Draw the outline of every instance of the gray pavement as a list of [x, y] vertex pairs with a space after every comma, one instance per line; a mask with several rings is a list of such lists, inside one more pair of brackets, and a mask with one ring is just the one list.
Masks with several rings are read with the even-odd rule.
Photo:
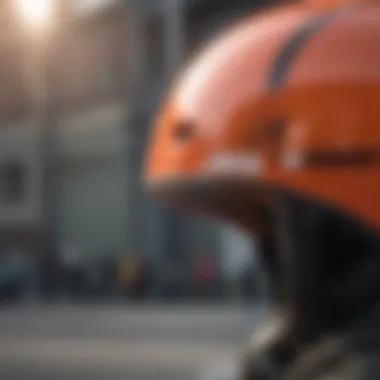
[[238, 355], [242, 343], [246, 336], [265, 314], [265, 310], [259, 307], [248, 309], [237, 306], [156, 306], [152, 305], [136, 306], [131, 305], [85, 306], [56, 305], [51, 306], [30, 305], [13, 308], [0, 308], [0, 379], [9, 380], [37, 379], [42, 380], [78, 379], [131, 380], [169, 380], [173, 379], [190, 380], [197, 378], [204, 368], [208, 368], [211, 363], [224, 363]]

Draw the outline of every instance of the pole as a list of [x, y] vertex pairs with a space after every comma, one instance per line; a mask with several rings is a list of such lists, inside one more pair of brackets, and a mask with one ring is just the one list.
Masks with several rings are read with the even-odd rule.
[[[184, 22], [182, 18], [184, 10], [180, 1], [176, 0], [166, 0], [165, 3], [164, 15], [165, 35], [164, 39], [165, 43], [165, 71], [164, 76], [165, 88], [169, 85], [175, 72], [178, 68], [183, 58], [184, 40]], [[165, 218], [166, 252], [167, 258], [171, 263], [175, 260], [179, 263], [174, 265], [184, 265], [184, 259], [185, 259], [183, 243], [184, 239], [185, 219], [179, 212], [168, 207], [165, 211]]]
[[[55, 65], [54, 56], [59, 30], [59, 20], [57, 16], [52, 23], [53, 27], [43, 31], [43, 35], [39, 35], [32, 47], [34, 54], [32, 54], [33, 101], [34, 122], [36, 123], [38, 132], [38, 142], [37, 146], [39, 158], [40, 178], [40, 203], [41, 242], [40, 283], [42, 294], [49, 298], [56, 293], [58, 281], [57, 264], [57, 209], [58, 205], [56, 176], [57, 164], [57, 151], [56, 147], [57, 139], [57, 130], [55, 120], [56, 97], [55, 78]], [[58, 11], [55, 16], [59, 15]]]
[[42, 205], [43, 217], [42, 221], [43, 229], [43, 251], [45, 267], [44, 270], [46, 278], [46, 283], [45, 294], [49, 296], [53, 296], [57, 288], [57, 256], [57, 241], [56, 230], [57, 218], [56, 218], [58, 202], [57, 196], [56, 171], [57, 166], [56, 133], [57, 132], [54, 117], [54, 104], [52, 100], [54, 97], [53, 89], [50, 82], [53, 78], [53, 68], [51, 56], [53, 44], [49, 44], [43, 56], [42, 64], [45, 69], [45, 74], [44, 78], [45, 84], [44, 88], [45, 92], [42, 114], [41, 125], [41, 151], [42, 173], [43, 184], [42, 191], [43, 199]]
[[129, 105], [126, 110], [125, 117], [124, 136], [125, 164], [126, 198], [127, 242], [129, 252], [124, 254], [137, 254], [139, 247], [139, 235], [138, 231], [139, 225], [139, 177], [136, 172], [139, 167], [139, 148], [138, 143], [140, 135], [138, 125], [138, 117], [140, 93], [139, 87], [142, 75], [141, 54], [142, 54], [141, 33], [139, 32], [140, 22], [140, 13], [138, 9], [138, 5], [132, 0], [125, 0], [126, 18], [126, 53], [128, 58], [129, 72], [126, 80], [125, 103]]

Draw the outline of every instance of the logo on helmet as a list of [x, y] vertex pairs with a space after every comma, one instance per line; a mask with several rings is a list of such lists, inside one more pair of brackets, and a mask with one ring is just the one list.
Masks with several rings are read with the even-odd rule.
[[256, 175], [260, 172], [261, 168], [261, 162], [260, 158], [256, 155], [252, 154], [241, 154], [231, 153], [225, 152], [227, 153], [220, 153], [214, 156], [207, 162], [206, 167], [206, 171], [216, 174], [252, 175]]

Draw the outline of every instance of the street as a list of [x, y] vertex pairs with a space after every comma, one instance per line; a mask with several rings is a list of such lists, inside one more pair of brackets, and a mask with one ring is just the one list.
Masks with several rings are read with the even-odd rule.
[[60, 380], [89, 379], [119, 380], [123, 379], [140, 380], [169, 380], [173, 379], [190, 380], [201, 377], [205, 369], [209, 370], [210, 366], [220, 366], [237, 356], [241, 344], [264, 313], [261, 309], [246, 309], [242, 306], [136, 306], [132, 305], [84, 306], [56, 305], [54, 306], [22, 306], [2, 309], [0, 313], [0, 378], [5, 380], [44, 379]]

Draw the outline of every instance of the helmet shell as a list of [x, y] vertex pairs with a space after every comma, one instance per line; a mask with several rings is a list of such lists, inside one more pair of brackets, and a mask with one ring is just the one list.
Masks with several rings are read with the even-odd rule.
[[251, 196], [257, 188], [281, 189], [337, 208], [376, 228], [380, 228], [380, 127], [380, 110], [377, 103], [380, 96], [380, 7], [376, 5], [360, 5], [320, 8], [303, 4], [283, 7], [248, 18], [228, 31], [203, 51], [179, 76], [173, 86], [155, 124], [146, 164], [145, 181], [150, 190], [177, 203], [207, 212], [207, 205], [199, 201], [206, 188], [233, 197], [224, 189], [243, 185]]

